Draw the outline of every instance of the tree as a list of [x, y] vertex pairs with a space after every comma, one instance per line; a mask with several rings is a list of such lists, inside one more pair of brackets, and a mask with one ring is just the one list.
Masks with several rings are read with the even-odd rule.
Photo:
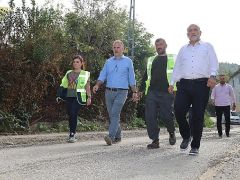
[[[32, 124], [38, 121], [56, 121], [63, 120], [64, 116], [64, 110], [59, 113], [55, 98], [56, 90], [62, 77], [67, 69], [71, 68], [70, 64], [72, 56], [77, 53], [81, 53], [86, 61], [86, 67], [91, 73], [91, 78], [92, 84], [96, 80], [105, 61], [112, 53], [111, 47], [114, 40], [121, 39], [127, 43], [128, 14], [125, 10], [117, 7], [115, 0], [75, 0], [75, 6], [74, 11], [65, 13], [58, 8], [46, 7], [37, 7], [34, 0], [31, 1], [32, 7], [26, 7], [24, 0], [22, 7], [15, 7], [14, 0], [10, 0], [10, 6], [12, 11], [4, 17], [1, 21], [0, 27], [2, 30], [0, 34], [0, 41], [5, 43], [0, 53], [0, 84], [0, 108], [4, 111], [16, 116], [20, 120], [28, 121]], [[147, 33], [145, 29], [141, 23], [137, 23], [135, 31], [136, 46], [134, 63], [138, 80], [143, 72], [143, 67], [142, 63], [147, 57], [153, 53], [151, 45], [151, 34]], [[93, 105], [89, 108], [82, 108], [81, 112], [84, 119], [94, 120], [95, 119], [106, 119], [103, 90], [99, 95], [95, 97]], [[135, 104], [130, 102], [126, 104], [127, 112], [122, 116], [127, 122], [135, 117]]]

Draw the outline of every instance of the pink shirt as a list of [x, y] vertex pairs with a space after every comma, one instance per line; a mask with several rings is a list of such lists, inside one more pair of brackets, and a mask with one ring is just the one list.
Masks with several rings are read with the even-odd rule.
[[220, 83], [218, 84], [212, 89], [211, 98], [214, 102], [215, 106], [228, 106], [234, 104], [232, 103], [236, 103], [235, 95], [233, 89], [231, 85], [226, 83], [223, 85], [221, 85]]

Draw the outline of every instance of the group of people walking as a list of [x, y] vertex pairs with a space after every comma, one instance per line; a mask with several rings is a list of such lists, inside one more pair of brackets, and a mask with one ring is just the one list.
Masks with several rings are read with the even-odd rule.
[[[174, 121], [174, 113], [178, 124], [180, 133], [183, 139], [180, 145], [180, 150], [186, 150], [191, 142], [190, 155], [197, 155], [199, 151], [203, 128], [205, 110], [209, 96], [210, 89], [215, 87], [218, 68], [218, 60], [213, 47], [210, 43], [204, 42], [200, 40], [201, 32], [200, 27], [195, 24], [191, 24], [187, 29], [187, 35], [189, 39], [189, 43], [183, 46], [180, 50], [174, 63], [174, 55], [166, 53], [167, 43], [162, 37], [155, 41], [155, 45], [157, 54], [155, 56], [148, 58], [146, 70], [139, 88], [137, 89], [133, 63], [129, 57], [123, 55], [124, 49], [124, 44], [120, 39], [113, 42], [113, 50], [114, 56], [109, 58], [105, 63], [102, 69], [95, 85], [92, 90], [93, 94], [97, 92], [102, 84], [106, 83], [105, 94], [105, 100], [110, 121], [109, 128], [109, 134], [103, 138], [108, 146], [121, 141], [120, 113], [127, 98], [129, 87], [132, 92], [132, 101], [137, 102], [142, 96], [146, 95], [145, 108], [145, 119], [147, 126], [148, 137], [153, 141], [147, 145], [147, 149], [152, 149], [159, 148], [159, 131], [160, 133], [158, 118], [159, 116], [163, 121], [169, 134], [169, 141], [170, 145], [174, 145], [176, 141]], [[67, 108], [69, 116], [69, 126], [70, 130], [69, 137], [69, 142], [75, 142], [75, 138], [77, 122], [77, 114], [82, 104], [91, 105], [90, 72], [83, 70], [83, 60], [81, 56], [75, 56], [73, 59], [73, 69], [67, 72], [63, 79], [57, 94], [57, 101], [62, 99], [66, 101]], [[186, 118], [191, 105], [192, 115], [190, 126]], [[213, 95], [214, 99], [217, 96]]]

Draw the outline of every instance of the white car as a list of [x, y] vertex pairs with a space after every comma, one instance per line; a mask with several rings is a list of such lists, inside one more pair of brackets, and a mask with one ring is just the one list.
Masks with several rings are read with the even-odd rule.
[[[239, 113], [235, 111], [231, 111], [230, 114], [231, 112], [230, 117], [230, 124], [240, 124], [240, 120]], [[222, 123], [225, 123], [225, 119], [223, 114], [222, 119]]]

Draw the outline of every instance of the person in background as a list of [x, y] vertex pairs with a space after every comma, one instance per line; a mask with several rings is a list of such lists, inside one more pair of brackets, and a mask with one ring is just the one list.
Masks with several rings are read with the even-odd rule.
[[174, 95], [168, 92], [169, 82], [170, 81], [174, 65], [174, 60], [173, 55], [167, 55], [166, 52], [167, 45], [165, 40], [159, 37], [155, 42], [156, 52], [157, 50], [157, 55], [148, 58], [147, 66], [144, 77], [143, 76], [139, 94], [141, 97], [144, 91], [146, 95], [145, 108], [145, 118], [147, 126], [148, 137], [152, 140], [152, 143], [148, 144], [146, 148], [151, 149], [159, 148], [159, 134], [160, 130], [158, 116], [162, 120], [166, 126], [169, 133], [169, 141], [170, 145], [174, 145], [176, 142], [175, 129], [173, 117], [174, 117], [173, 112], [173, 105]]
[[[189, 43], [183, 46], [178, 53], [174, 68], [171, 82], [171, 86], [169, 88], [169, 92], [173, 92], [173, 84], [177, 81], [177, 90], [174, 105], [175, 115], [179, 126], [179, 130], [181, 135], [183, 139], [180, 145], [180, 150], [187, 150], [189, 144], [191, 141], [191, 149], [188, 155], [198, 155], [199, 151], [203, 128], [204, 118], [205, 109], [209, 98], [209, 94], [210, 88], [214, 87], [216, 83], [216, 77], [218, 69], [218, 60], [215, 52], [213, 47], [210, 43], [204, 42], [200, 40], [201, 32], [200, 27], [195, 24], [191, 24], [187, 29], [187, 35], [189, 39]], [[188, 121], [187, 123], [186, 115], [191, 105], [192, 105], [192, 120], [191, 131]], [[192, 134], [192, 142], [191, 139], [191, 132]]]
[[83, 58], [79, 55], [75, 55], [73, 58], [72, 65], [73, 69], [68, 71], [67, 72], [63, 78], [60, 86], [57, 93], [57, 99], [56, 97], [57, 102], [64, 100], [66, 104], [67, 110], [67, 112], [69, 116], [69, 133], [68, 142], [72, 142], [72, 143], [76, 141], [76, 136], [75, 138], [77, 124], [78, 114], [79, 111], [81, 107], [81, 105], [85, 105], [89, 106], [91, 103], [91, 99], [90, 78], [90, 72], [83, 70], [84, 62]]
[[132, 97], [133, 101], [137, 101], [138, 97], [138, 92], [137, 92], [134, 68], [132, 60], [128, 57], [123, 55], [124, 49], [124, 43], [120, 40], [115, 40], [112, 45], [114, 56], [109, 58], [105, 63], [103, 68], [101, 71], [97, 81], [93, 88], [93, 92], [96, 93], [101, 85], [106, 81], [105, 96], [105, 100], [109, 117], [110, 118], [109, 133], [104, 139], [107, 145], [111, 145], [114, 143], [120, 142], [121, 140], [120, 114], [123, 106], [127, 98], [129, 85], [133, 93]]
[[225, 132], [227, 137], [229, 137], [230, 129], [230, 110], [232, 105], [232, 110], [234, 111], [236, 107], [236, 100], [234, 92], [232, 87], [230, 84], [226, 83], [226, 76], [224, 75], [219, 75], [219, 79], [220, 81], [213, 89], [211, 95], [211, 99], [213, 103], [215, 106], [216, 115], [217, 119], [217, 127], [219, 138], [222, 138], [222, 116], [224, 113], [225, 121]]

